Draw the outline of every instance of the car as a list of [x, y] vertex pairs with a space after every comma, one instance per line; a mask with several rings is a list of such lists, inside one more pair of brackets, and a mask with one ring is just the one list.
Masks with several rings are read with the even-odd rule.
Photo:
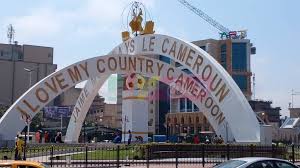
[[47, 168], [50, 167], [42, 163], [33, 161], [7, 161], [3, 162], [0, 162], [0, 168]]
[[213, 167], [216, 168], [300, 168], [288, 161], [281, 159], [272, 158], [262, 157], [243, 157], [245, 158], [240, 158], [232, 159], [230, 160], [215, 166]]

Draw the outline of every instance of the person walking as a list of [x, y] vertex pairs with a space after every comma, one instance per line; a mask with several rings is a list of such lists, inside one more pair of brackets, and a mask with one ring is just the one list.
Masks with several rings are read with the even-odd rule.
[[17, 136], [16, 147], [15, 146], [16, 151], [15, 156], [15, 160], [21, 160], [22, 159], [21, 155], [22, 157], [22, 151], [26, 152], [24, 150], [24, 146], [25, 142], [20, 138], [22, 137]]
[[49, 135], [48, 131], [45, 131], [44, 138], [44, 142], [47, 143], [49, 142]]
[[128, 140], [128, 145], [130, 145], [131, 144], [132, 136], [130, 129], [128, 132], [129, 135]]

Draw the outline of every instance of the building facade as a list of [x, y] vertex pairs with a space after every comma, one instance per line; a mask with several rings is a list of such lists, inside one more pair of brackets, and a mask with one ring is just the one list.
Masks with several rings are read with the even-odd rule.
[[293, 118], [300, 118], [300, 108], [289, 108], [290, 113], [290, 117]]
[[[255, 49], [252, 45], [248, 39], [232, 39], [220, 40], [209, 39], [205, 40], [202, 40], [191, 42], [196, 45], [210, 54], [214, 59], [220, 63], [223, 67], [232, 77], [243, 93], [245, 95], [246, 99], [250, 100], [252, 95], [251, 86], [251, 77], [252, 75], [250, 66], [251, 54], [255, 54]], [[201, 132], [213, 131], [210, 125], [200, 109], [196, 106], [188, 99], [178, 94], [175, 90], [171, 90], [170, 113], [166, 117], [171, 121], [167, 123], [167, 127], [171, 130], [178, 130], [177, 134], [182, 135], [186, 133], [185, 129], [178, 129], [178, 127], [189, 128], [188, 134], [197, 134]], [[200, 119], [191, 123], [187, 122], [190, 117], [192, 120], [195, 115]], [[187, 69], [183, 69], [181, 70], [191, 75], [193, 74]], [[179, 68], [183, 66], [176, 62], [173, 65]], [[183, 117], [184, 124], [180, 123], [182, 119]], [[171, 134], [174, 134], [174, 131], [170, 131]]]
[[249, 101], [248, 101], [254, 112], [256, 112], [257, 116], [259, 116], [264, 122], [264, 123], [268, 124], [273, 125], [276, 127], [280, 127], [281, 126], [280, 113], [281, 108], [279, 107], [271, 107], [272, 101], [256, 100], [251, 100]]
[[17, 43], [13, 44], [4, 44], [0, 43], [0, 77], [1, 81], [0, 86], [0, 104], [5, 105], [10, 105], [18, 99], [28, 88], [36, 83], [56, 70], [57, 65], [53, 64], [53, 48], [49, 47], [38, 46], [28, 45], [18, 45]]

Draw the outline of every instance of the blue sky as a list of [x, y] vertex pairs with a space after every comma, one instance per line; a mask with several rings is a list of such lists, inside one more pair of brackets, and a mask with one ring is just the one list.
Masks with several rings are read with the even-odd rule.
[[[12, 23], [16, 30], [16, 39], [21, 44], [27, 44], [49, 46], [54, 47], [54, 62], [61, 68], [80, 60], [108, 53], [112, 48], [121, 42], [120, 32], [124, 30], [124, 26], [122, 22], [126, 16], [122, 16], [122, 10], [132, 1], [124, 0], [67, 0], [63, 1], [57, 0], [51, 0], [35, 1], [31, 0], [21, 1], [12, 0], [1, 2], [0, 19], [0, 42], [5, 43], [8, 41], [6, 37], [7, 25]], [[188, 0], [195, 6], [199, 8], [228, 28], [232, 30], [248, 29], [248, 37], [257, 49], [257, 54], [252, 56], [252, 70], [256, 75], [256, 98], [274, 101], [272, 106], [280, 106], [283, 110], [281, 111], [283, 115], [288, 115], [287, 110], [288, 104], [291, 100], [291, 90], [300, 91], [300, 70], [299, 65], [300, 61], [299, 46], [300, 32], [299, 11], [300, 1], [296, 0], [242, 0], [229, 0], [225, 1], [215, 0]], [[156, 24], [155, 28], [157, 33], [164, 34], [184, 39], [188, 41], [192, 41], [210, 38], [214, 38], [218, 39], [218, 31], [192, 12], [187, 9], [175, 0], [143, 0], [152, 17]], [[109, 95], [107, 84], [101, 92], [108, 98], [115, 95]], [[300, 107], [300, 95], [294, 98], [294, 106]]]

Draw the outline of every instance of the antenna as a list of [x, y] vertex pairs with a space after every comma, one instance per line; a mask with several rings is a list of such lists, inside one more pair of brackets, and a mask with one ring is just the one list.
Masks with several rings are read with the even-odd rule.
[[292, 89], [291, 98], [291, 108], [294, 108], [294, 96], [299, 96], [300, 94], [300, 92], [294, 91], [294, 89]]
[[7, 36], [9, 40], [9, 44], [10, 44], [14, 41], [14, 37], [15, 31], [12, 25], [13, 24], [10, 24], [8, 25]]

